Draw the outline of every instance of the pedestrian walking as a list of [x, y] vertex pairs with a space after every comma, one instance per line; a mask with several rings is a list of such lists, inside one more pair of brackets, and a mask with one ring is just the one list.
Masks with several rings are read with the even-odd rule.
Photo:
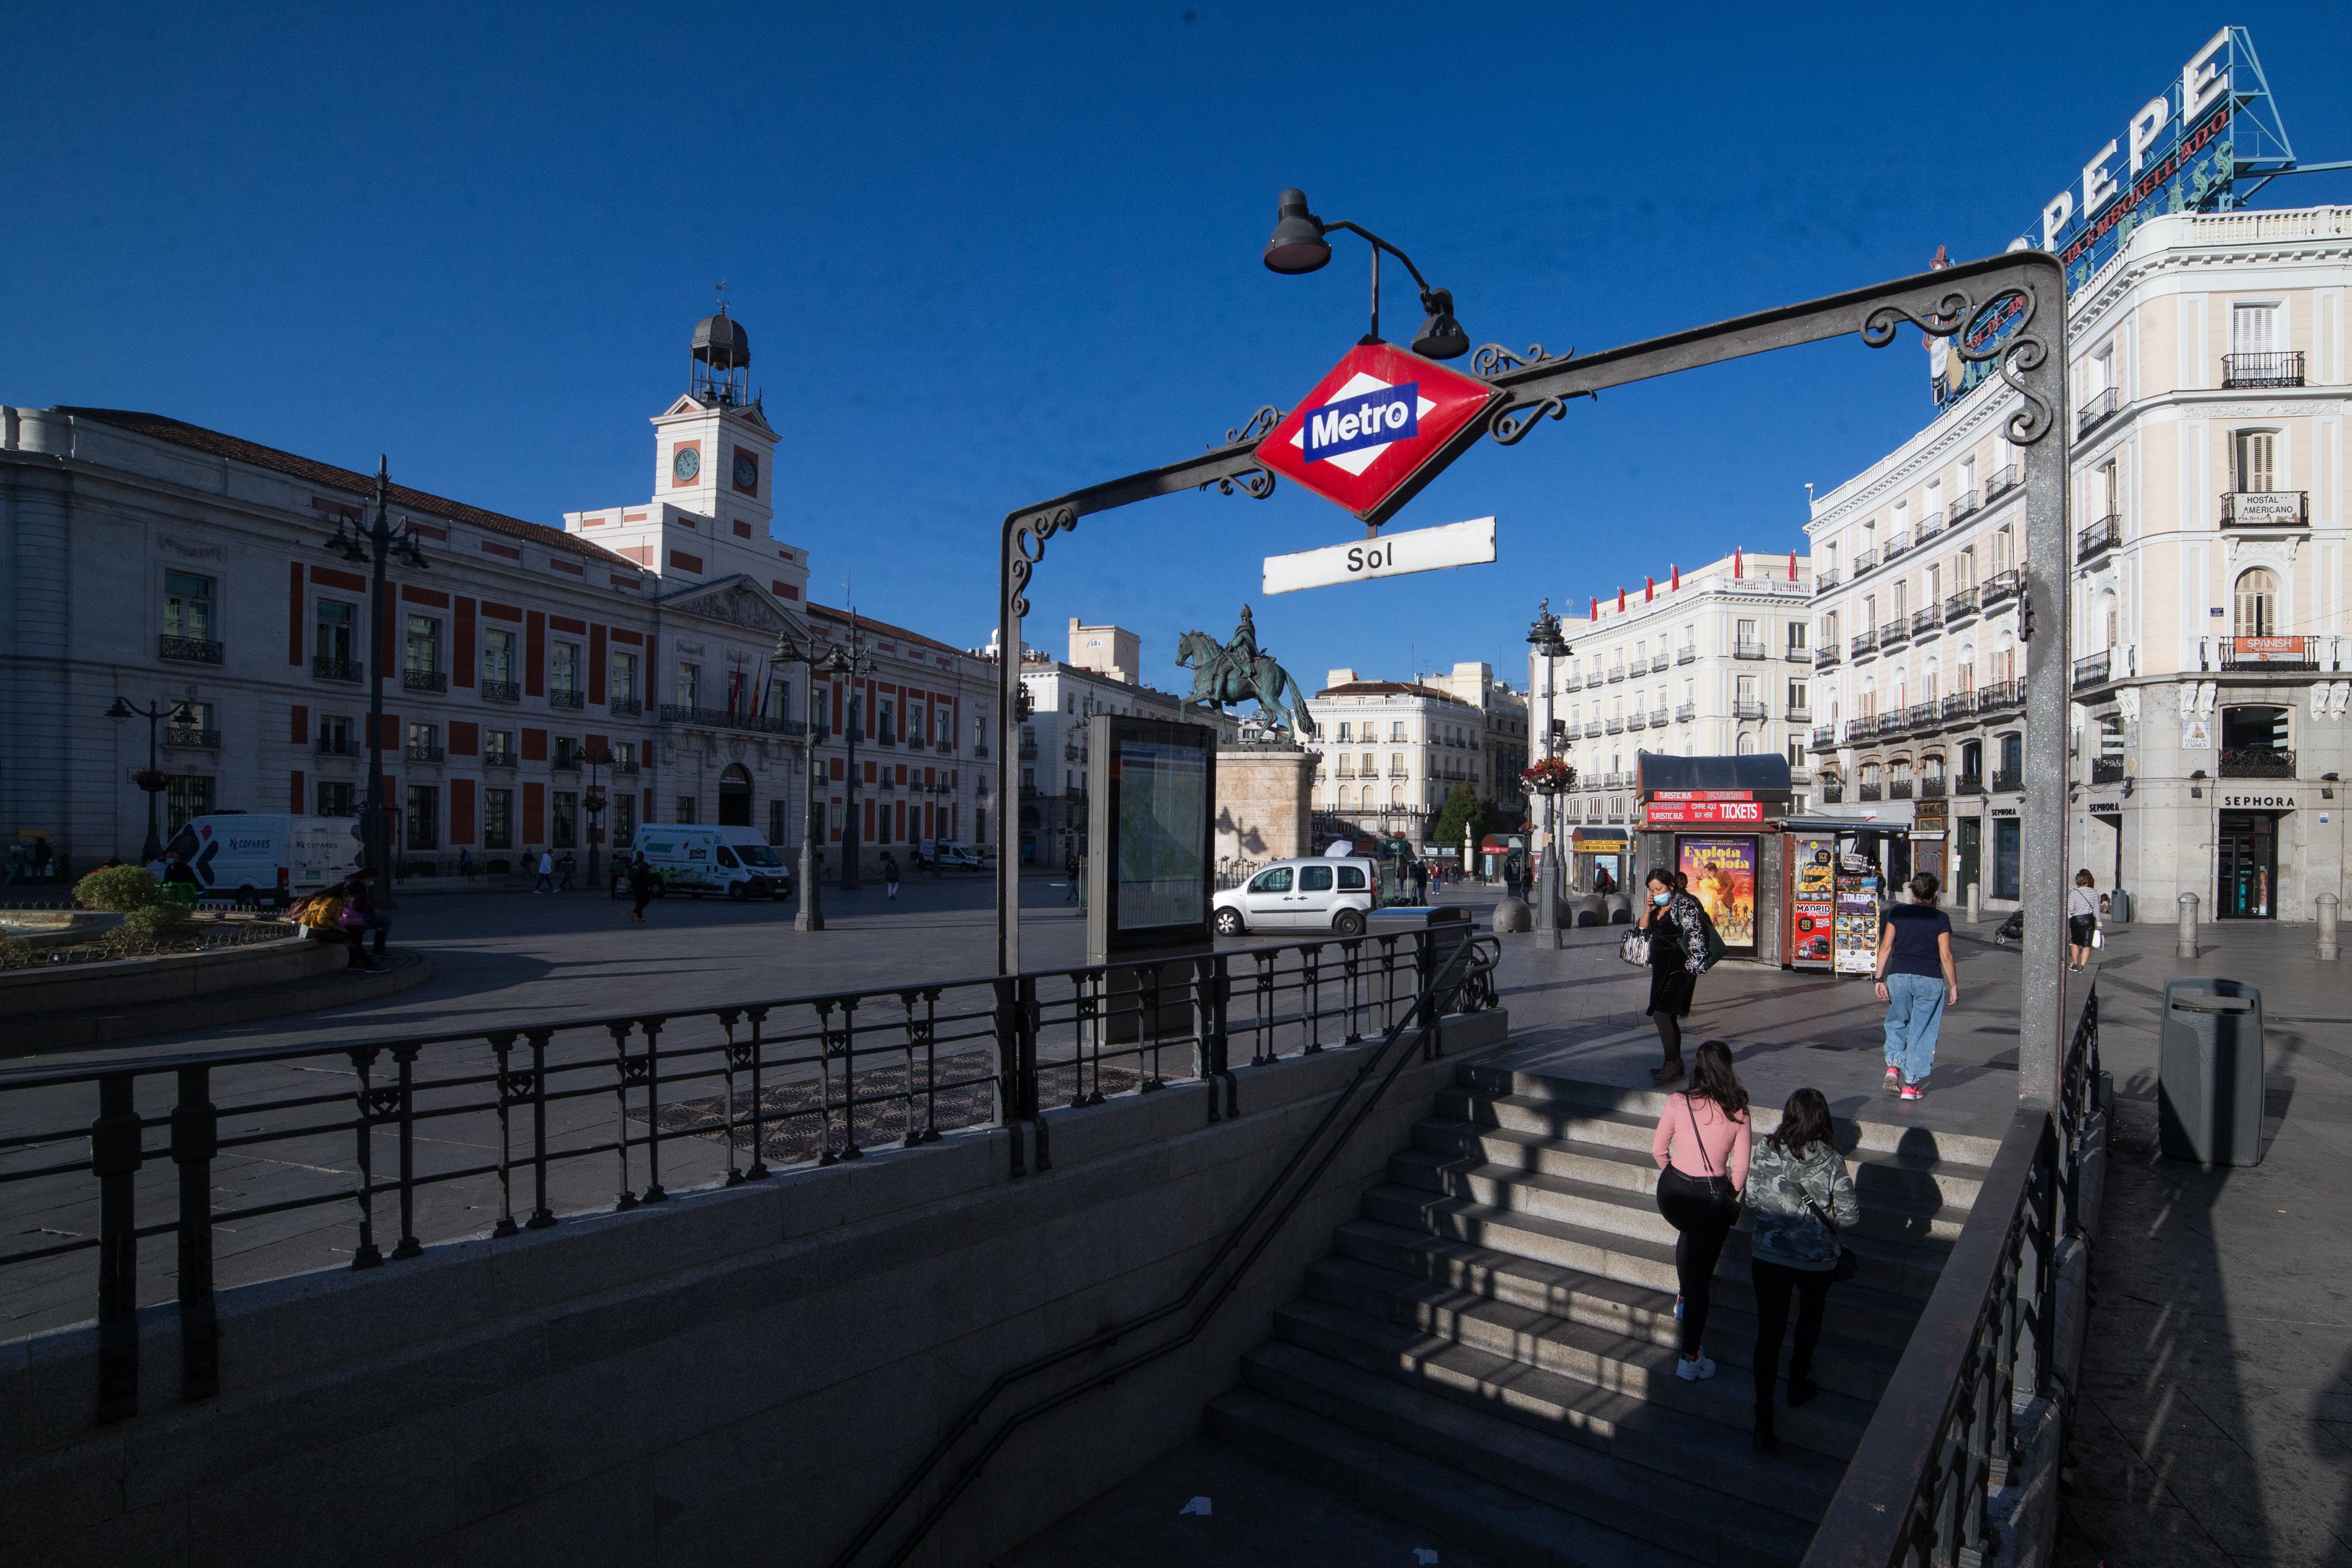
[[1066, 857], [1065, 866], [1067, 889], [1066, 902], [1076, 904], [1079, 900], [1079, 882], [1080, 863], [1077, 855], [1074, 852]]
[[900, 867], [893, 853], [885, 850], [882, 858], [882, 871], [887, 900], [895, 901], [898, 895], [900, 882]]
[[1754, 1447], [1764, 1453], [1777, 1450], [1772, 1397], [1792, 1291], [1798, 1301], [1795, 1340], [1790, 1361], [1786, 1402], [1791, 1409], [1811, 1401], [1818, 1391], [1811, 1375], [1828, 1291], [1843, 1249], [1839, 1231], [1858, 1222], [1860, 1212], [1851, 1179], [1836, 1146], [1827, 1102], [1818, 1090], [1805, 1086], [1789, 1097], [1778, 1128], [1757, 1144], [1748, 1171], [1745, 1197], [1751, 1215], [1751, 1274], [1759, 1323], [1752, 1360], [1755, 1393]]
[[2072, 969], [2080, 971], [2087, 965], [2091, 953], [2100, 941], [2100, 900], [2095, 892], [2095, 879], [2088, 868], [2077, 871], [2073, 889], [2069, 893], [2066, 911], [2069, 932], [2069, 963]]
[[1688, 1016], [1695, 998], [1696, 980], [1706, 966], [1707, 920], [1696, 899], [1677, 888], [1674, 873], [1661, 866], [1646, 874], [1651, 903], [1643, 909], [1638, 926], [1648, 936], [1652, 978], [1647, 1010], [1658, 1032], [1664, 1061], [1651, 1074], [1654, 1082], [1666, 1084], [1685, 1076], [1681, 1047], [1681, 1020]]
[[576, 857], [569, 851], [556, 862], [556, 868], [559, 875], [558, 891], [575, 891]]
[[627, 884], [634, 902], [630, 917], [633, 923], [644, 924], [646, 908], [653, 896], [657, 880], [643, 852], [635, 852], [627, 869]]
[[543, 851], [538, 865], [536, 884], [533, 891], [536, 895], [551, 893], [553, 886], [554, 861], [551, 852]]
[[1418, 860], [1413, 862], [1412, 873], [1416, 904], [1426, 904], [1430, 875], [1429, 867], [1426, 862]]
[[458, 868], [461, 878], [469, 878], [474, 874], [475, 867], [470, 848], [461, 847], [459, 854]]
[[1713, 1377], [1717, 1364], [1702, 1352], [1711, 1301], [1711, 1281], [1728, 1231], [1738, 1218], [1752, 1152], [1748, 1093], [1738, 1082], [1729, 1048], [1721, 1040], [1707, 1040], [1697, 1049], [1692, 1082], [1685, 1092], [1669, 1096], [1653, 1135], [1652, 1155], [1660, 1171], [1655, 1196], [1660, 1213], [1676, 1228], [1677, 1316], [1681, 1321], [1678, 1378], [1691, 1382]]
[[1949, 915], [1934, 905], [1940, 885], [1934, 875], [1921, 873], [1907, 883], [1913, 902], [1889, 904], [1883, 908], [1875, 993], [1888, 1007], [1885, 1026], [1885, 1092], [1906, 1101], [1923, 1100], [1946, 1006], [1957, 1004], [1958, 991]]

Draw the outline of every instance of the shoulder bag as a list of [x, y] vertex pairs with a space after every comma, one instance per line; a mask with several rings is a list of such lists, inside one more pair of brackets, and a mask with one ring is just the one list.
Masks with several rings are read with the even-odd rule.
[[1647, 967], [1651, 964], [1650, 937], [1643, 930], [1628, 930], [1621, 941], [1620, 957], [1625, 963], [1638, 967]]
[[1843, 1242], [1839, 1228], [1828, 1213], [1808, 1197], [1804, 1200], [1807, 1207], [1824, 1226], [1839, 1248], [1837, 1260], [1829, 1270], [1832, 1282], [1844, 1282], [1852, 1280], [1858, 1271], [1859, 1263], [1857, 1256]]
[[1715, 1171], [1699, 1132], [1689, 1094], [1682, 1096], [1706, 1176], [1709, 1204], [1717, 1217], [1727, 1224], [1736, 1221], [1741, 1207], [1741, 1195], [1733, 1187], [1727, 1176]]

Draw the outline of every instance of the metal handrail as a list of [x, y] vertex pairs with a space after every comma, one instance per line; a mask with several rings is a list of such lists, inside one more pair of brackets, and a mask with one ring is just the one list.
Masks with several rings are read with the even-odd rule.
[[2005, 1484], [2018, 1459], [2013, 1396], [2019, 1390], [2056, 1399], [2069, 1426], [2074, 1392], [2054, 1375], [2058, 1244], [2080, 1234], [2081, 1157], [2098, 1098], [2097, 1003], [2095, 967], [2080, 993], [2055, 1106], [2026, 1103], [2015, 1110], [1984, 1183], [1803, 1561], [1803, 1568], [1884, 1568], [1992, 1556], [1991, 1490]]
[[[1181, 1334], [1093, 1371], [1075, 1385], [1039, 1398], [1010, 1415], [930, 1505], [885, 1562], [888, 1568], [904, 1563], [1009, 1437], [1031, 1421], [1183, 1348], [1202, 1333], [1415, 1053], [1396, 1049], [1417, 1024], [1424, 1046], [1449, 1002], [1483, 986], [1491, 1006], [1491, 975], [1499, 958], [1499, 942], [1465, 928], [1441, 965], [1429, 965], [1428, 981], [1403, 1017], [1392, 1021], [1344, 1088], [1244, 1217], [1174, 1300], [998, 1375], [949, 1427], [940, 1440], [832, 1562], [832, 1568], [848, 1568], [946, 1459], [950, 1450], [1009, 1388], [1092, 1351], [1106, 1349], [1192, 1306], [1263, 1218], [1263, 1229]], [[1300, 1180], [1292, 1185], [1307, 1158], [1352, 1103], [1354, 1112]], [[1358, 1093], [1385, 1062], [1386, 1069], [1370, 1095]]]

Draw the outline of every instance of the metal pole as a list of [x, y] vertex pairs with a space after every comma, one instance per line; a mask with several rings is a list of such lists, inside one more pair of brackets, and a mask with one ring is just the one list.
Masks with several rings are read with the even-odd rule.
[[845, 714], [846, 727], [845, 801], [840, 885], [846, 892], [859, 889], [859, 831], [856, 746], [866, 716], [859, 699], [858, 682], [863, 671], [859, 655], [860, 643], [856, 613], [852, 607], [847, 666], [849, 687]]
[[2192, 959], [2198, 956], [2198, 925], [2200, 898], [2196, 893], [2182, 893], [2178, 899], [2179, 921], [2177, 941], [2177, 956]]
[[998, 868], [996, 896], [997, 966], [999, 975], [1018, 974], [1020, 966], [1018, 833], [1017, 748], [1020, 732], [1018, 709], [1023, 617], [1026, 604], [1014, 590], [1010, 568], [1014, 549], [1010, 526], [1001, 567], [997, 714], [998, 750], [996, 758]]
[[[158, 790], [147, 789], [147, 827], [142, 864], [150, 864], [161, 858], [163, 852], [158, 825], [157, 808]], [[151, 702], [147, 711], [150, 727], [150, 776], [160, 772], [159, 724], [163, 709], [161, 705]]]
[[2069, 455], [2072, 415], [2067, 398], [2066, 300], [2062, 287], [2034, 301], [2048, 317], [2049, 349], [2041, 362], [2020, 367], [2021, 391], [2039, 392], [2051, 413], [2051, 425], [2023, 449], [2028, 563], [2021, 607], [2021, 643], [2028, 642], [2021, 893], [2026, 916], [2021, 949], [2019, 1097], [2027, 1103], [2057, 1105], [2065, 1044], [2065, 902], [2073, 873], [2068, 850], [2068, 711], [2071, 684]]
[[383, 784], [383, 671], [387, 610], [385, 597], [389, 531], [386, 512], [388, 495], [388, 455], [381, 455], [375, 489], [375, 517], [366, 536], [372, 559], [371, 602], [370, 698], [368, 730], [368, 769], [363, 806], [366, 832], [364, 844], [367, 868], [377, 876], [379, 902], [390, 901], [389, 847]]
[[804, 793], [803, 825], [800, 858], [800, 903], [794, 917], [795, 929], [805, 932], [824, 930], [816, 859], [820, 830], [816, 746], [818, 702], [814, 680], [815, 660], [803, 661], [807, 675], [804, 706], [808, 719], [802, 773]]

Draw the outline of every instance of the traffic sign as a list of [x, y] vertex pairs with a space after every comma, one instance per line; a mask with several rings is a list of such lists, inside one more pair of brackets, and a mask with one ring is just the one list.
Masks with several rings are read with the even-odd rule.
[[1335, 502], [1374, 527], [1389, 518], [1484, 433], [1486, 413], [1503, 394], [1501, 390], [1381, 341], [1353, 348], [1262, 441], [1255, 455], [1266, 467]]
[[1490, 517], [1430, 528], [1402, 532], [1349, 544], [1266, 558], [1264, 564], [1263, 591], [1269, 595], [1305, 589], [1496, 561], [1496, 518]]

